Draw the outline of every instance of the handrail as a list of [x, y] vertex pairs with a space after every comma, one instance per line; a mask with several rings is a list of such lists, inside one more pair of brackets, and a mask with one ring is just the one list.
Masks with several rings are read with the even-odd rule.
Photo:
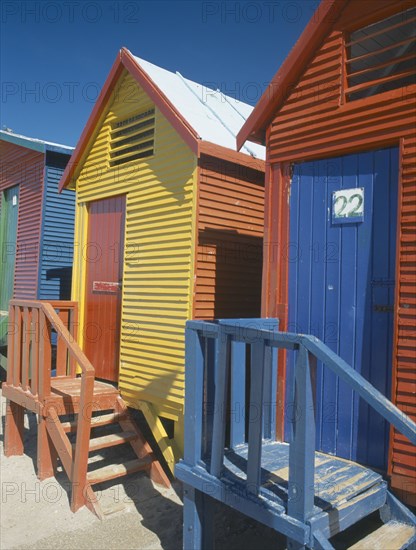
[[95, 376], [95, 369], [79, 346], [78, 343], [73, 340], [68, 330], [64, 325], [52, 306], [48, 303], [42, 303], [41, 308], [49, 319], [53, 327], [67, 345], [69, 353], [75, 358], [83, 373]]
[[416, 423], [390, 401], [360, 374], [353, 369], [349, 364], [330, 349], [329, 347], [316, 337], [307, 335], [302, 335], [301, 340], [305, 348], [350, 386], [371, 406], [378, 412], [399, 431], [404, 435], [416, 446]]
[[[255, 412], [249, 418], [246, 491], [258, 495], [261, 490], [260, 474], [261, 468], [261, 448], [262, 434], [261, 423], [265, 391], [264, 381], [271, 369], [270, 349], [281, 348], [297, 350], [297, 357], [294, 369], [294, 383], [293, 392], [294, 410], [305, 413], [296, 415], [292, 422], [293, 434], [289, 447], [288, 514], [297, 520], [306, 521], [312, 515], [314, 506], [315, 416], [315, 386], [314, 373], [317, 359], [356, 391], [358, 395], [409, 439], [412, 443], [416, 444], [416, 424], [325, 344], [314, 336], [283, 332], [262, 328], [264, 321], [259, 319], [259, 328], [253, 328], [244, 320], [222, 320], [218, 323], [202, 321], [187, 321], [186, 328], [186, 395], [185, 433], [189, 433], [185, 450], [185, 462], [192, 465], [204, 464], [208, 458], [209, 474], [220, 477], [224, 462], [225, 428], [226, 417], [223, 413], [226, 407], [231, 358], [229, 351], [231, 344], [240, 341], [251, 346], [251, 368], [256, 370], [251, 375], [249, 410]], [[206, 390], [210, 373], [208, 367], [208, 351], [207, 338], [216, 341], [215, 367], [213, 371], [215, 376], [213, 416], [212, 443], [207, 447], [203, 426], [206, 421], [207, 408], [204, 413], [204, 401], [211, 404]], [[202, 450], [207, 448], [209, 452], [206, 458]]]
[[[10, 303], [10, 318], [12, 323], [16, 322], [15, 316], [18, 311], [18, 328], [15, 334], [9, 334], [13, 358], [9, 368], [14, 371], [8, 374], [10, 381], [17, 385], [20, 381], [20, 369], [22, 365], [22, 384], [25, 390], [29, 390], [29, 361], [30, 339], [25, 338], [22, 344], [21, 337], [21, 322], [30, 332], [34, 321], [37, 337], [37, 351], [34, 355], [37, 362], [35, 374], [35, 390], [31, 387], [32, 392], [43, 402], [50, 395], [51, 377], [51, 327], [55, 330], [58, 336], [58, 342], [62, 342], [66, 349], [65, 355], [56, 359], [65, 361], [69, 355], [81, 368], [81, 386], [78, 417], [78, 427], [70, 477], [73, 489], [71, 506], [74, 511], [84, 502], [84, 493], [86, 489], [86, 480], [91, 424], [95, 369], [77, 343], [54, 308], [63, 310], [76, 309], [76, 302], [64, 301], [55, 301], [49, 302], [34, 300], [22, 300], [12, 299]], [[76, 377], [75, 368], [71, 369], [71, 376]], [[43, 411], [44, 417], [50, 411]], [[61, 366], [57, 364], [57, 372]]]

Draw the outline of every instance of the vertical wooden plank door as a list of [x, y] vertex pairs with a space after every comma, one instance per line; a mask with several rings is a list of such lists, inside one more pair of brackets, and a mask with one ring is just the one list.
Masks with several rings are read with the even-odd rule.
[[[289, 287], [289, 330], [316, 335], [375, 386], [381, 393], [390, 398], [392, 359], [398, 187], [398, 148], [391, 148], [295, 165], [291, 187], [290, 210]], [[319, 364], [317, 376], [317, 449], [386, 470], [389, 428], [381, 416], [354, 395], [348, 386]], [[293, 386], [293, 355], [289, 364], [287, 380], [289, 391]], [[287, 417], [286, 434], [289, 427]]]
[[121, 196], [90, 202], [88, 212], [88, 240], [85, 253], [86, 267], [86, 286], [84, 344], [84, 350], [95, 369], [96, 378], [112, 381], [118, 381], [122, 284], [125, 212], [125, 197]]
[[7, 325], [9, 302], [13, 295], [16, 253], [17, 235], [19, 186], [15, 186], [5, 190], [1, 195], [0, 236], [0, 346], [6, 345], [7, 341]]

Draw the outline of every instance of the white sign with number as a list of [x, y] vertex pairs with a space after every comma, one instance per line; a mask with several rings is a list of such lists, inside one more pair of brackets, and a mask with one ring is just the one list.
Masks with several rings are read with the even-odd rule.
[[332, 218], [335, 223], [342, 223], [347, 221], [354, 222], [363, 221], [364, 213], [364, 188], [353, 188], [349, 189], [344, 189], [333, 192], [332, 199]]

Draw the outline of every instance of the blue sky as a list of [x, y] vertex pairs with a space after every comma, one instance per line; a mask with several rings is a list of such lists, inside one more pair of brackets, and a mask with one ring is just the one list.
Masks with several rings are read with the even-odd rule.
[[213, 86], [232, 96], [254, 105], [300, 35], [318, 5], [315, 0], [279, 1], [225, 1], [94, 1], [84, 0], [11, 1], [3, 0], [1, 7], [1, 128], [8, 127], [17, 133], [75, 146], [119, 49], [124, 45], [136, 55], [167, 69], [180, 72], [183, 76], [209, 86]]

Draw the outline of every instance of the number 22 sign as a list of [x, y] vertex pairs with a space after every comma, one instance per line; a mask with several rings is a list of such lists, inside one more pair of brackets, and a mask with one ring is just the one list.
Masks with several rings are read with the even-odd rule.
[[344, 223], [355, 223], [364, 221], [364, 188], [354, 188], [350, 189], [344, 189], [333, 192], [332, 197], [332, 222], [337, 224]]

